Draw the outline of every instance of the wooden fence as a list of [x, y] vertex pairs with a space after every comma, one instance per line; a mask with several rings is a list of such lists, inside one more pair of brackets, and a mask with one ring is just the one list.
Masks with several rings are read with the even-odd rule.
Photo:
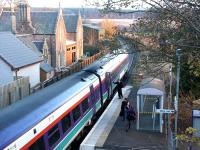
[[1, 109], [9, 105], [10, 105], [15, 102], [29, 95], [30, 91], [29, 77], [22, 77], [6, 85], [0, 87], [0, 109]]

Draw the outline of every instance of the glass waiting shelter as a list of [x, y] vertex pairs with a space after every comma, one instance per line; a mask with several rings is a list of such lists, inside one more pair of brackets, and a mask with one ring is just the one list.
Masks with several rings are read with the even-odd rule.
[[155, 78], [145, 78], [147, 79], [143, 79], [140, 85], [140, 87], [137, 93], [137, 127], [136, 125], [137, 130], [148, 130], [152, 131], [161, 132], [162, 134], [163, 122], [163, 114], [161, 113], [156, 113], [156, 109], [163, 109], [164, 99], [164, 93], [165, 95], [164, 88], [164, 83], [162, 80]]

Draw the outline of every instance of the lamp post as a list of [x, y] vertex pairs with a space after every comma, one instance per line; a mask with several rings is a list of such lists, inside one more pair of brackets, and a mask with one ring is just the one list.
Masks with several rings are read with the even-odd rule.
[[178, 146], [177, 141], [176, 135], [177, 137], [177, 127], [178, 115], [178, 111], [179, 97], [179, 87], [180, 73], [180, 63], [181, 49], [177, 49], [176, 51], [177, 61], [177, 68], [176, 83], [176, 105], [175, 110], [176, 108], [175, 113], [176, 111], [175, 116], [175, 138], [174, 142], [175, 140], [174, 148], [175, 150]]
[[[172, 95], [172, 63], [169, 67], [170, 72], [169, 73], [169, 83], [170, 81], [169, 90], [169, 94], [168, 105], [168, 109], [171, 109]], [[169, 147], [168, 145], [168, 150], [171, 150], [172, 147], [171, 146], [173, 146], [173, 143], [172, 144], [172, 145], [171, 145], [170, 140], [171, 142], [171, 135], [170, 137], [171, 133], [170, 125], [171, 123], [170, 116], [172, 115], [168, 114], [168, 128], [167, 126], [168, 130], [167, 129], [168, 133], [168, 144], [170, 144], [170, 145]]]

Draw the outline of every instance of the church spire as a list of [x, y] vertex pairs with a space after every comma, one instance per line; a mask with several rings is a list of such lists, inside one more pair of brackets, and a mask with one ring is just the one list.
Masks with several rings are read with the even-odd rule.
[[59, 1], [59, 15], [63, 15], [62, 14], [61, 1], [60, 3]]

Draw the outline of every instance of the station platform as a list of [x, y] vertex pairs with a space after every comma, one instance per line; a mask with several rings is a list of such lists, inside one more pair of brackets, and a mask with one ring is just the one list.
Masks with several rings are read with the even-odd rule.
[[[92, 129], [81, 144], [80, 146], [80, 150], [167, 150], [167, 140], [165, 134], [162, 134], [153, 132], [145, 131], [140, 131], [136, 130], [136, 123], [134, 122], [131, 123], [131, 130], [130, 128], [128, 132], [126, 132], [125, 123], [119, 115], [120, 112], [122, 99], [118, 99], [118, 95], [116, 93], [113, 99], [108, 106], [102, 115]], [[129, 101], [134, 108], [136, 108], [136, 99], [137, 87], [127, 86], [123, 89], [123, 94], [124, 98], [127, 97]]]

